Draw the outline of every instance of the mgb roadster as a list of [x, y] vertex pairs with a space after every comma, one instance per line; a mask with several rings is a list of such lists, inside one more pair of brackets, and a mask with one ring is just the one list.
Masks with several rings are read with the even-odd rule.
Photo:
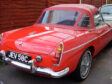
[[36, 22], [34, 25], [22, 28], [4, 32], [0, 35], [0, 55], [1, 61], [6, 62], [12, 65], [21, 70], [32, 73], [36, 75], [46, 76], [48, 77], [55, 78], [59, 78], [71, 73], [74, 72], [74, 76], [79, 80], [83, 80], [87, 78], [91, 68], [92, 60], [96, 55], [96, 54], [104, 48], [112, 39], [112, 29], [109, 25], [104, 22], [102, 16], [97, 8], [91, 5], [83, 4], [60, 4], [62, 5], [58, 5], [47, 8], [43, 11], [40, 17]]

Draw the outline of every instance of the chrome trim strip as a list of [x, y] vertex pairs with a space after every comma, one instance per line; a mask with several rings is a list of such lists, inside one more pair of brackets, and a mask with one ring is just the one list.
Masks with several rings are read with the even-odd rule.
[[23, 69], [23, 66], [25, 70], [26, 69], [30, 70], [30, 66], [16, 61], [12, 61], [11, 64], [16, 65], [18, 67], [22, 67]]
[[71, 49], [63, 52], [64, 54], [74, 50], [79, 48], [95, 40], [99, 38], [107, 33], [111, 30], [112, 30], [112, 28], [109, 29], [105, 32], [99, 36], [94, 38], [95, 39], [90, 40], [87, 42], [86, 42], [83, 44]]
[[46, 73], [44, 74], [48, 73], [46, 74], [50, 75], [54, 78], [59, 78], [65, 75], [69, 72], [69, 68], [68, 67], [63, 70], [56, 72], [55, 72], [52, 70], [48, 68], [43, 68], [43, 69], [39, 67], [39, 69], [38, 67], [36, 71], [37, 71], [41, 73]]

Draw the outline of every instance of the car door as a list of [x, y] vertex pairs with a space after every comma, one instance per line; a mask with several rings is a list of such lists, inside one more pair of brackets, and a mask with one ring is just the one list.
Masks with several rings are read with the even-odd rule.
[[[83, 35], [85, 36], [81, 38], [81, 37], [79, 38], [83, 39], [83, 43], [84, 43], [92, 42], [92, 46], [93, 44], [94, 46], [97, 54], [101, 49], [102, 44], [100, 44], [101, 41], [99, 37], [101, 33], [102, 34], [103, 33], [102, 29], [102, 25], [100, 28], [100, 25], [97, 29], [95, 25], [94, 27], [94, 19], [91, 19], [95, 16], [93, 15], [92, 15], [85, 13], [87, 14], [84, 14], [78, 24], [78, 27], [81, 29], [86, 29], [86, 31], [87, 33]], [[85, 20], [85, 18], [86, 18], [86, 19]], [[86, 37], [86, 38], [85, 39], [85, 37]]]
[[110, 30], [112, 29], [105, 23], [104, 22], [102, 17], [101, 14], [98, 13], [94, 15], [94, 21], [96, 28], [96, 32], [98, 36], [97, 38], [100, 40], [100, 44], [99, 45], [102, 50], [103, 46], [104, 48], [106, 44], [109, 43], [110, 39], [111, 41], [111, 36], [112, 34]]

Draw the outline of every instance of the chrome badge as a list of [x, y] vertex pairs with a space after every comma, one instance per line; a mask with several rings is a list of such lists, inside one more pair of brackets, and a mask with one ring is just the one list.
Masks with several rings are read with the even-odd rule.
[[15, 44], [20, 45], [24, 44], [23, 43], [22, 41], [16, 41]]
[[20, 41], [19, 40], [18, 45], [22, 45], [23, 43], [24, 42]]

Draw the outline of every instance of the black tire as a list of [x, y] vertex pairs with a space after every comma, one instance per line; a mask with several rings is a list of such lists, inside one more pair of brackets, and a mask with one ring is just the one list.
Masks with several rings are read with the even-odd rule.
[[[73, 75], [75, 76], [75, 80], [77, 80], [77, 81], [82, 81], [85, 80], [88, 76], [91, 68], [91, 65], [92, 65], [92, 56], [90, 50], [87, 49], [83, 54], [81, 57], [78, 65]], [[82, 66], [82, 64], [85, 61], [85, 58], [88, 58], [89, 61], [88, 70], [87, 71], [85, 71], [85, 74], [84, 73], [82, 73], [82, 71], [84, 72], [84, 70], [82, 70], [82, 67], [83, 67], [83, 69], [85, 68], [87, 68], [87, 66], [85, 65]], [[81, 70], [82, 70], [82, 71]]]

